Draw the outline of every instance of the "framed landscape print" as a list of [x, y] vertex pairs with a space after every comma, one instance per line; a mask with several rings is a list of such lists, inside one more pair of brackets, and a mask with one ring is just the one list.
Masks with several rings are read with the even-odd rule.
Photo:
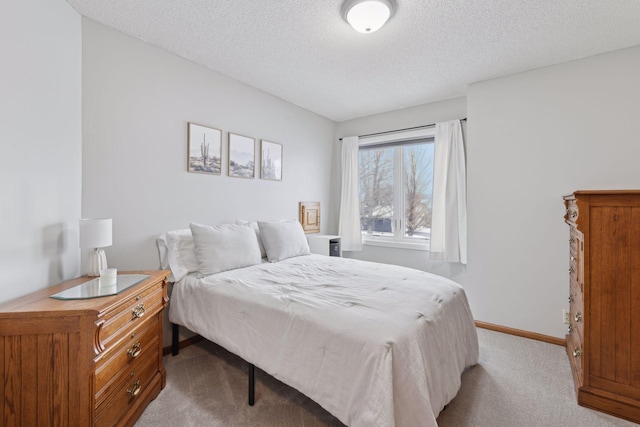
[[188, 122], [188, 162], [187, 167], [189, 172], [212, 174], [217, 175], [221, 175], [221, 131], [217, 129], [195, 124]]
[[239, 135], [232, 133], [228, 133], [229, 145], [229, 166], [228, 173], [230, 177], [255, 178], [255, 139], [248, 137]]
[[267, 180], [275, 180], [279, 181], [282, 180], [282, 154], [283, 148], [281, 144], [262, 140], [261, 143], [261, 178]]

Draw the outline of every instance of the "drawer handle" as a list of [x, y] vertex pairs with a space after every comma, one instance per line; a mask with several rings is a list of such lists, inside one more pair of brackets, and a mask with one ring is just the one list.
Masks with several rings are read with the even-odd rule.
[[140, 342], [136, 342], [127, 352], [128, 356], [129, 356], [132, 358], [137, 358], [141, 353], [141, 346]]
[[136, 397], [139, 393], [141, 390], [140, 381], [138, 378], [134, 383], [133, 382], [128, 390], [127, 388], [127, 394], [131, 397]]
[[141, 304], [135, 307], [132, 312], [132, 318], [135, 319], [142, 317], [144, 315], [145, 311], [144, 303], [141, 303]]
[[575, 348], [577, 349], [574, 349], [573, 353], [572, 353], [574, 357], [578, 357], [581, 356], [582, 352], [583, 351], [579, 348]]
[[574, 318], [576, 322], [580, 322], [582, 320], [582, 316], [581, 312], [577, 312]]

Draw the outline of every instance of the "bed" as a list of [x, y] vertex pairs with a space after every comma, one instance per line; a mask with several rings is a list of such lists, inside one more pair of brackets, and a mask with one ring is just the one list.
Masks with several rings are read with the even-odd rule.
[[[277, 245], [286, 252], [284, 258], [270, 257], [273, 240], [268, 228], [245, 223], [258, 243], [257, 255], [251, 254], [251, 262], [239, 260], [244, 266], [203, 274], [204, 262], [236, 252], [241, 259], [251, 243], [239, 244], [243, 251], [228, 247], [238, 245], [236, 236], [208, 259], [196, 256], [191, 267], [171, 268], [175, 279], [170, 300], [169, 317], [172, 323], [183, 326], [220, 345], [311, 398], [345, 424], [351, 426], [437, 426], [436, 418], [445, 405], [453, 399], [460, 388], [462, 371], [478, 361], [478, 341], [470, 309], [463, 288], [454, 282], [440, 276], [402, 267], [335, 257], [309, 254], [303, 232], [301, 238], [294, 223], [295, 232], [279, 233]], [[174, 252], [197, 252], [203, 240], [200, 232], [191, 225], [193, 246], [189, 246], [188, 230], [183, 231], [182, 247], [178, 249], [167, 239]], [[220, 246], [221, 238], [217, 233], [205, 246], [211, 252], [211, 245]]]

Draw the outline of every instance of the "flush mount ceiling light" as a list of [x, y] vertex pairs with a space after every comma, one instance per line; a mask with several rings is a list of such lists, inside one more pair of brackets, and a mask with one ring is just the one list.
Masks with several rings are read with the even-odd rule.
[[343, 18], [357, 31], [363, 33], [371, 33], [376, 31], [381, 28], [394, 13], [397, 5], [395, 0], [346, 0], [342, 7]]

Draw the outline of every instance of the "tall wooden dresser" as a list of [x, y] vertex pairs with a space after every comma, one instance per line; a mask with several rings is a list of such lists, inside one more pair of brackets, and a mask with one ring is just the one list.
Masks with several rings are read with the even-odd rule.
[[575, 382], [578, 404], [640, 423], [640, 191], [630, 190], [613, 191], [579, 191], [564, 197], [566, 210], [565, 221], [570, 227], [569, 244], [570, 248], [569, 261], [570, 284], [569, 288], [570, 322], [566, 343]]
[[167, 304], [166, 279], [169, 271], [139, 271], [134, 280], [139, 282], [115, 295], [86, 299], [60, 300], [49, 296], [78, 286], [92, 279], [84, 277], [68, 281], [0, 305], [0, 393], [3, 398], [0, 404], [0, 426], [103, 426], [132, 425], [152, 399], [156, 397], [165, 384], [166, 375], [162, 362], [162, 311]]

